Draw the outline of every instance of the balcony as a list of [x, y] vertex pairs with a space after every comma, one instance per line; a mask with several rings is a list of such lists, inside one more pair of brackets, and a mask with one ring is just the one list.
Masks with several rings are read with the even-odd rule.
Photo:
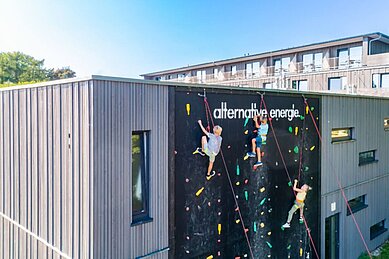
[[190, 83], [196, 83], [213, 84], [228, 81], [234, 81], [264, 79], [264, 80], [269, 79], [280, 78], [294, 75], [314, 73], [340, 69], [348, 69], [357, 68], [362, 66], [360, 59], [351, 59], [351, 57], [343, 58], [335, 57], [333, 58], [325, 58], [321, 63], [317, 62], [316, 63], [292, 62], [286, 66], [282, 67], [278, 66], [262, 66], [259, 71], [251, 72], [245, 70], [241, 70], [225, 72], [221, 72], [219, 71], [217, 75], [213, 74], [201, 75], [202, 76], [189, 75], [182, 77], [165, 80], [167, 81], [181, 82]]

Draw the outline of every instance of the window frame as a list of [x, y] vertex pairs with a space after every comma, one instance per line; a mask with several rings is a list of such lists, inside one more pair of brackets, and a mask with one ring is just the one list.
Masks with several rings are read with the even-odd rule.
[[[347, 127], [343, 128], [335, 128], [331, 129], [331, 143], [339, 143], [352, 141], [356, 140], [353, 137], [354, 128], [352, 127]], [[351, 133], [347, 134], [350, 136], [348, 137], [338, 137], [334, 138], [332, 135], [333, 130], [334, 131], [338, 131], [340, 130], [347, 130]]]
[[[385, 223], [386, 219], [383, 219], [383, 220], [371, 226], [370, 227], [370, 240], [372, 240], [384, 233], [388, 230], [385, 226]], [[373, 230], [375, 231], [373, 232], [372, 233], [372, 228], [378, 228]], [[381, 226], [376, 226], [378, 225], [383, 225]]]
[[[373, 163], [378, 162], [378, 159], [376, 157], [376, 150], [369, 150], [367, 151], [359, 152], [359, 158], [358, 162], [359, 160], [358, 166], [366, 165], [369, 164]], [[365, 159], [363, 157], [361, 162], [361, 155], [369, 153], [371, 153], [372, 151], [373, 157], [372, 155], [372, 159]]]
[[[132, 217], [131, 226], [135, 226], [149, 222], [153, 220], [150, 216], [150, 131], [146, 130], [139, 131], [132, 131], [131, 137], [134, 135], [138, 135], [142, 136], [140, 145], [143, 147], [143, 151], [141, 148], [141, 159], [143, 159], [142, 167], [144, 168], [141, 172], [142, 198], [142, 204], [143, 210], [139, 211], [133, 211], [133, 191], [131, 185], [131, 209], [130, 207]], [[132, 164], [133, 158], [132, 152], [133, 144], [131, 138], [131, 180], [133, 176], [133, 168]]]
[[[348, 201], [348, 203], [351, 209], [351, 213], [350, 210], [347, 206], [347, 216], [350, 216], [352, 211], [353, 215], [354, 214], [359, 211], [364, 209], [368, 207], [368, 204], [366, 202], [366, 194], [364, 194]], [[363, 201], [359, 201], [355, 202], [355, 204], [356, 205], [352, 205], [354, 202], [354, 200], [358, 200], [356, 199], [360, 199]]]

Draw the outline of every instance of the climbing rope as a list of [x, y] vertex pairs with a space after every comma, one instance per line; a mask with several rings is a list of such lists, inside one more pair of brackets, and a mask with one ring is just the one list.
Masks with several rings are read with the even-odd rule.
[[[243, 230], [246, 239], [250, 252], [251, 258], [255, 258], [253, 254], [252, 248], [246, 230], [242, 215], [240, 211], [240, 209], [236, 196], [231, 179], [229, 173], [222, 149], [220, 147], [220, 152], [224, 167], [225, 167], [226, 172], [231, 189], [234, 199], [236, 208], [239, 215], [240, 220]], [[211, 110], [209, 104], [205, 95], [205, 90], [204, 92], [204, 96], [202, 96], [204, 99], [206, 113], [210, 114], [208, 118], [208, 114], [207, 115], [207, 120], [210, 118], [213, 128], [215, 125], [212, 116]]]
[[[359, 226], [353, 213], [350, 206], [344, 191], [344, 189], [341, 184], [338, 176], [335, 172], [334, 166], [332, 162], [332, 161], [329, 162], [331, 169], [330, 171], [334, 173], [338, 186], [341, 191], [344, 200], [355, 224], [361, 238], [370, 258], [372, 258], [372, 256], [367, 245]], [[322, 137], [319, 130], [314, 117], [312, 113], [306, 98], [303, 95], [304, 102], [308, 108], [309, 113], [312, 120], [321, 143], [322, 143]]]
[[[281, 157], [282, 162], [284, 166], [285, 171], [289, 180], [289, 182], [292, 182], [288, 169], [286, 165], [285, 160], [282, 154], [280, 146], [276, 135], [274, 129], [271, 118], [269, 118], [269, 124], [270, 124], [277, 148]], [[310, 229], [309, 228], [305, 217], [303, 214], [303, 220], [308, 234], [313, 247], [315, 253], [317, 258], [319, 259], [320, 258], [318, 254], [317, 250], [312, 237], [310, 233]], [[262, 100], [267, 114], [269, 114], [268, 111], [263, 95], [261, 95], [261, 98]], [[293, 190], [293, 194], [295, 195], [296, 198], [296, 194]]]

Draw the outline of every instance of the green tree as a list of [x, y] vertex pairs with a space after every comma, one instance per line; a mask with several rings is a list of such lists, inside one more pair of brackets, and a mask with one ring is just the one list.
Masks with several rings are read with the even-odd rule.
[[37, 82], [60, 79], [70, 78], [75, 77], [76, 73], [68, 67], [64, 67], [59, 69], [48, 69], [44, 67], [44, 59], [42, 60], [35, 59], [34, 57], [27, 55], [21, 52], [4, 52], [0, 54], [0, 84], [20, 84], [26, 82]]

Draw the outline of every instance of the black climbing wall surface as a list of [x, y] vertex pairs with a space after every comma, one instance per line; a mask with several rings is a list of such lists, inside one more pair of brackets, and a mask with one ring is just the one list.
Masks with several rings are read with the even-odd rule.
[[[237, 118], [232, 118], [234, 111], [222, 113], [219, 109], [251, 109], [255, 105], [257, 110], [261, 108], [261, 96], [254, 93], [235, 91], [224, 92], [220, 90], [207, 93], [207, 97], [215, 123], [223, 127], [222, 135], [223, 139], [222, 148], [227, 166], [252, 249], [255, 258], [316, 258], [304, 224], [300, 224], [298, 211], [294, 216], [290, 229], [280, 229], [286, 220], [288, 212], [294, 201], [294, 195], [273, 134], [277, 137], [279, 145], [292, 181], [299, 178], [301, 184], [307, 183], [314, 189], [307, 194], [304, 213], [315, 247], [319, 249], [320, 214], [319, 171], [320, 166], [319, 139], [311, 118], [307, 111], [301, 96], [265, 94], [264, 98], [275, 132], [269, 127], [266, 144], [262, 147], [264, 167], [253, 170], [255, 159], [245, 157], [246, 152], [250, 150], [250, 140], [253, 136], [254, 125], [251, 117], [248, 121], [237, 111]], [[239, 217], [225, 168], [220, 153], [216, 158], [214, 169], [217, 173], [209, 182], [205, 177], [209, 158], [191, 154], [200, 144], [202, 133], [196, 120], [201, 119], [207, 125], [204, 101], [198, 94], [203, 92], [189, 89], [185, 92], [181, 89], [176, 91], [175, 100], [175, 203], [175, 223], [176, 229], [175, 238], [175, 258], [251, 258], [249, 249]], [[307, 99], [317, 123], [319, 114], [319, 101], [316, 97]]]

